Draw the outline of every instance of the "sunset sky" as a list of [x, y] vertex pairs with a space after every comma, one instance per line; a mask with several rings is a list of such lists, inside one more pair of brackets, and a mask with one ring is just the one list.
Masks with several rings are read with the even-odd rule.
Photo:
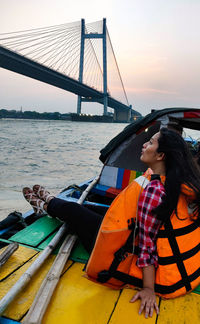
[[[85, 18], [86, 23], [94, 22], [107, 17], [107, 25], [128, 98], [130, 104], [138, 111], [143, 114], [149, 113], [151, 109], [159, 109], [167, 107], [200, 107], [199, 93], [200, 85], [200, 0], [140, 0], [76, 0], [72, 1], [64, 0], [0, 0], [0, 33], [37, 28], [72, 22]], [[11, 109], [35, 110], [41, 112], [58, 111], [62, 113], [69, 112], [75, 112], [77, 99], [75, 95], [54, 87], [9, 71], [0, 69], [0, 108]], [[83, 105], [83, 112], [102, 114], [103, 106], [91, 103]]]

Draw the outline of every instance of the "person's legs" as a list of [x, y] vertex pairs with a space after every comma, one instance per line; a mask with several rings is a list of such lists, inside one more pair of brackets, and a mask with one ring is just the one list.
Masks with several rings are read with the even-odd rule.
[[88, 204], [83, 205], [88, 209], [95, 212], [96, 213], [104, 216], [106, 213], [109, 207], [98, 205]]
[[69, 224], [71, 230], [77, 234], [81, 242], [88, 252], [91, 252], [93, 248], [98, 231], [104, 216], [83, 206], [73, 202], [69, 202], [58, 198], [51, 199], [46, 208], [49, 215], [53, 217], [56, 217], [65, 222]]
[[[39, 205], [41, 214], [45, 211], [51, 216], [59, 219], [69, 224], [70, 229], [77, 235], [88, 252], [92, 251], [98, 231], [104, 216], [108, 208], [102, 206], [88, 205], [87, 208], [82, 205], [78, 204], [74, 202], [70, 202], [51, 196], [49, 192], [43, 187], [38, 185], [34, 185], [33, 189], [27, 187], [23, 189], [23, 193], [25, 198], [31, 205], [35, 211]], [[29, 199], [29, 196], [34, 197], [34, 199]]]

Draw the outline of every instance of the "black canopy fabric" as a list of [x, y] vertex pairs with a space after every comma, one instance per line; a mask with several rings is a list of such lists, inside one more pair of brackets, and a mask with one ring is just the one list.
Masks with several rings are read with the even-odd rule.
[[[159, 118], [165, 115], [182, 112], [195, 111], [199, 111], [200, 113], [200, 109], [196, 108], [167, 108], [160, 110], [156, 110], [151, 113], [150, 113], [141, 119], [126, 126], [122, 132], [121, 132], [110, 141], [100, 152], [101, 153], [99, 159], [104, 163], [111, 152], [132, 135], [135, 133], [137, 133], [140, 129], [148, 127], [153, 122]], [[182, 123], [182, 126], [185, 127], [189, 128], [193, 128], [193, 121], [188, 121], [186, 125], [186, 123]], [[199, 129], [199, 125], [198, 127], [193, 129]]]

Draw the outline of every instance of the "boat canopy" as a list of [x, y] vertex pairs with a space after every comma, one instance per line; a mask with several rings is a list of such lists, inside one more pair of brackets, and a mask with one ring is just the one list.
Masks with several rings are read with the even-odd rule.
[[105, 165], [120, 168], [140, 171], [142, 172], [146, 170], [146, 165], [140, 161], [140, 157], [141, 153], [142, 145], [152, 137], [155, 133], [159, 131], [160, 127], [166, 127], [169, 122], [174, 122], [182, 127], [196, 130], [200, 130], [200, 109], [196, 108], [167, 108], [165, 109], [152, 111], [151, 113], [141, 119], [126, 126], [124, 130], [112, 139], [100, 152], [101, 154], [99, 158]]

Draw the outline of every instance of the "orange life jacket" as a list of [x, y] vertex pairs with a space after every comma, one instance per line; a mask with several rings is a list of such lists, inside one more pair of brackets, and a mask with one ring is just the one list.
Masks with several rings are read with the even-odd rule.
[[[140, 194], [150, 180], [150, 176], [147, 177], [141, 176], [136, 179], [118, 195], [111, 205], [105, 216], [99, 231], [94, 248], [90, 257], [86, 270], [88, 278], [94, 281], [101, 283], [110, 287], [118, 289], [128, 285], [142, 288], [142, 270], [136, 265], [138, 249], [137, 242], [138, 244], [137, 230], [135, 227], [135, 223], [137, 212], [138, 199]], [[166, 298], [173, 298], [184, 294], [194, 289], [200, 282], [200, 223], [199, 219], [192, 221], [193, 208], [191, 208], [191, 204], [194, 199], [194, 192], [183, 184], [176, 211], [177, 212], [173, 212], [170, 219], [160, 228], [157, 240], [158, 266], [156, 270], [155, 285], [155, 293]], [[133, 238], [136, 232], [136, 239]], [[164, 177], [160, 180], [164, 181]]]

